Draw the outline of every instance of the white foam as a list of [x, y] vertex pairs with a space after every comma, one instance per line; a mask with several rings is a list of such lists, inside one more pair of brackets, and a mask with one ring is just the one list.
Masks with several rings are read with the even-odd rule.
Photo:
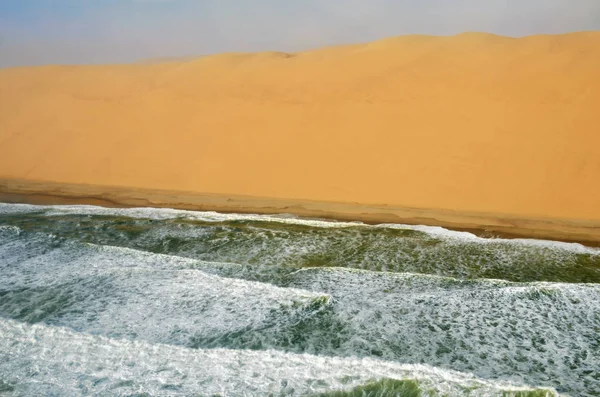
[[[482, 378], [509, 380], [517, 384], [561, 385], [582, 395], [599, 383], [585, 372], [600, 366], [595, 350], [594, 330], [600, 327], [600, 285], [553, 283], [514, 283], [498, 280], [461, 280], [445, 277], [373, 272], [338, 268], [306, 269], [291, 274], [288, 280], [290, 288], [282, 288], [267, 284], [219, 277], [196, 270], [235, 267], [240, 265], [207, 262], [116, 247], [99, 246], [60, 239], [40, 233], [26, 232], [22, 238], [10, 239], [0, 246], [0, 311], [2, 315], [29, 321], [39, 321], [118, 339], [117, 344], [127, 339], [152, 343], [191, 346], [258, 346], [348, 357], [380, 355], [388, 361], [427, 362], [437, 367], [473, 373]], [[218, 342], [237, 332], [236, 341]], [[22, 232], [17, 228], [8, 228], [10, 235], [17, 236]], [[303, 342], [289, 343], [297, 337], [302, 332]], [[299, 330], [293, 327], [301, 322], [305, 325]], [[349, 358], [339, 358], [342, 367]]]
[[[10, 238], [18, 237], [21, 232], [21, 230], [19, 227], [10, 225], [0, 225], [0, 237], [4, 240]], [[1, 244], [4, 241], [0, 241]]]
[[[370, 359], [320, 357], [304, 354], [289, 354], [273, 351], [245, 351], [221, 349], [199, 350], [135, 341], [116, 340], [74, 332], [66, 329], [42, 325], [29, 325], [0, 318], [0, 372], [4, 385], [12, 385], [17, 395], [55, 395], [76, 396], [96, 394], [109, 395], [149, 394], [154, 395], [220, 395], [230, 397], [242, 396], [303, 395], [338, 390], [346, 390], [382, 378], [417, 380], [426, 394], [433, 393], [456, 396], [468, 393], [472, 397], [505, 396], [507, 392], [528, 391], [532, 388], [504, 382], [492, 382], [477, 378], [470, 374], [450, 371], [423, 365], [398, 364]], [[557, 396], [555, 391], [546, 388], [548, 397]]]
[[455, 231], [436, 226], [414, 225], [388, 224], [383, 224], [375, 226], [378, 227], [413, 230], [423, 232], [429, 235], [443, 238], [469, 242], [484, 243], [506, 243], [518, 245], [523, 245], [535, 247], [548, 248], [574, 252], [577, 253], [587, 253], [600, 255], [600, 249], [591, 247], [587, 247], [579, 243], [571, 243], [558, 241], [520, 238], [509, 239], [501, 238], [486, 238], [477, 236], [473, 233], [460, 231]]
[[5, 215], [3, 214], [9, 215], [23, 213], [43, 212], [54, 206], [45, 206], [24, 204], [20, 204], [4, 203], [0, 202], [0, 214]]
[[347, 334], [351, 336], [341, 342], [334, 352], [338, 355], [369, 354], [374, 351], [386, 359], [428, 363], [435, 366], [471, 372], [482, 377], [538, 384], [550, 381], [584, 395], [584, 390], [600, 389], [600, 382], [591, 378], [589, 370], [600, 367], [600, 356], [596, 353], [597, 337], [594, 330], [600, 327], [600, 285], [538, 282], [532, 283], [512, 283], [500, 280], [458, 280], [445, 277], [412, 274], [384, 273], [342, 268], [314, 268], [300, 270], [290, 276], [291, 286], [330, 294], [335, 300], [336, 318], [348, 327]]
[[[17, 291], [14, 296], [5, 295], [0, 302], [0, 311], [10, 316], [23, 317], [29, 321], [41, 318], [54, 324], [63, 325], [93, 333], [140, 339], [162, 343], [189, 344], [246, 329], [259, 329], [269, 326], [276, 329], [290, 321], [298, 321], [304, 316], [315, 314], [305, 310], [319, 297], [326, 306], [330, 300], [327, 295], [289, 288], [285, 289], [262, 283], [221, 277], [190, 269], [217, 265], [194, 260], [115, 247], [101, 247], [88, 244], [71, 243], [32, 257], [17, 256], [4, 260], [0, 264], [3, 276], [0, 280], [0, 288], [5, 291]], [[8, 257], [7, 252], [23, 252], [29, 256], [28, 247], [15, 244], [0, 246], [0, 258]], [[25, 307], [38, 308], [27, 315], [22, 313]]]
[[44, 212], [48, 216], [71, 215], [121, 216], [133, 218], [163, 220], [178, 218], [208, 222], [247, 221], [277, 222], [287, 224], [294, 224], [320, 228], [343, 228], [360, 226], [366, 228], [389, 228], [419, 231], [438, 238], [460, 241], [483, 243], [503, 243], [550, 248], [580, 253], [586, 253], [600, 255], [600, 249], [581, 245], [583, 244], [533, 239], [518, 239], [482, 238], [468, 232], [454, 231], [440, 227], [420, 225], [387, 224], [369, 225], [359, 222], [344, 222], [306, 219], [293, 217], [288, 214], [281, 215], [225, 214], [209, 211], [205, 212], [160, 208], [109, 208], [86, 205], [67, 205], [43, 206], [20, 204], [8, 204], [0, 203], [0, 214], [7, 214], [37, 212]]

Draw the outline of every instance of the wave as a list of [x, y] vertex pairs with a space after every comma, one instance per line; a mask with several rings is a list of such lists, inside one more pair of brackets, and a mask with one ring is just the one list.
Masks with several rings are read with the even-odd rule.
[[[519, 248], [465, 243], [446, 243], [418, 234], [396, 233], [395, 229], [298, 227], [279, 223], [205, 223], [72, 215], [58, 216], [28, 214], [11, 217], [0, 229], [0, 317], [47, 327], [62, 327], [115, 341], [175, 346], [203, 351], [209, 348], [266, 351], [351, 360], [361, 358], [400, 363], [426, 363], [440, 370], [470, 373], [482, 379], [510, 381], [514, 384], [546, 385], [574, 395], [587, 396], [600, 388], [594, 369], [600, 367], [596, 329], [600, 328], [600, 284], [540, 281], [513, 282], [503, 278], [478, 278], [483, 274], [518, 274], [526, 269], [537, 277], [546, 277], [548, 269], [562, 269], [559, 277], [597, 271], [594, 256], [538, 247]], [[372, 388], [429, 387], [413, 377], [400, 378], [378, 373], [351, 384], [338, 385], [322, 392], [350, 392]], [[482, 261], [492, 251], [496, 262]], [[405, 270], [426, 269], [430, 275]], [[499, 272], [485, 272], [485, 267], [495, 267]], [[5, 383], [0, 376], [0, 391]]]
[[581, 244], [537, 239], [516, 239], [488, 238], [480, 237], [468, 232], [455, 231], [435, 226], [395, 224], [386, 223], [377, 225], [370, 225], [359, 222], [349, 222], [303, 219], [290, 214], [274, 215], [242, 214], [226, 214], [210, 211], [195, 211], [164, 208], [108, 208], [89, 205], [53, 205], [47, 206], [23, 204], [8, 204], [0, 203], [0, 214], [43, 213], [48, 216], [74, 215], [91, 216], [119, 216], [137, 219], [169, 220], [182, 219], [209, 222], [253, 221], [260, 222], [272, 222], [321, 228], [345, 228], [352, 227], [373, 228], [377, 229], [386, 228], [418, 231], [434, 237], [453, 240], [483, 243], [490, 242], [496, 243], [500, 242], [518, 245], [526, 245], [551, 248], [581, 253], [588, 253], [600, 255], [600, 249], [585, 246]]
[[[6, 389], [10, 389], [17, 395], [67, 395], [72, 396], [96, 394], [111, 395], [177, 395], [268, 396], [274, 393], [284, 395], [341, 395], [332, 392], [348, 394], [366, 387], [386, 388], [391, 383], [397, 388], [398, 382], [410, 384], [424, 395], [515, 396], [534, 392], [548, 397], [559, 395], [552, 388], [535, 388], [503, 382], [487, 381], [468, 374], [422, 365], [399, 364], [369, 359], [322, 357], [304, 354], [292, 354], [273, 351], [260, 351], [217, 349], [194, 349], [136, 341], [119, 340], [75, 332], [63, 328], [44, 325], [30, 325], [0, 318], [0, 380]], [[380, 385], [369, 386], [374, 381]]]
[[[0, 280], [0, 314], [26, 322], [45, 322], [95, 334], [190, 346], [206, 346], [224, 344], [227, 339], [246, 331], [268, 329], [272, 332], [306, 319], [330, 305], [330, 296], [292, 288], [282, 288], [262, 283], [222, 277], [195, 270], [188, 270], [190, 266], [203, 266], [202, 262], [120, 248], [94, 246], [71, 243], [44, 254], [21, 260], [7, 260], [0, 263], [3, 276]], [[8, 252], [24, 252], [26, 247], [15, 248], [15, 244], [0, 246], [0, 259]]]
[[[276, 222], [241, 220], [222, 222], [191, 220], [177, 217], [160, 220], [111, 215], [82, 215], [78, 205], [69, 216], [63, 207], [39, 207], [45, 211], [0, 217], [4, 225], [19, 227], [22, 233], [21, 239], [27, 239], [27, 233], [45, 233], [58, 239], [122, 247], [212, 262], [238, 263], [242, 266], [243, 277], [261, 281], [268, 280], [280, 273], [306, 267], [343, 267], [382, 271], [433, 274], [465, 279], [494, 278], [513, 281], [600, 282], [600, 251], [585, 248], [580, 252], [570, 245], [571, 249], [562, 249], [560, 245], [540, 241], [536, 244], [516, 244], [499, 239], [477, 240], [440, 238], [420, 231], [398, 227], [377, 227], [355, 225], [351, 227], [312, 227], [306, 225]], [[142, 212], [144, 216], [165, 212], [169, 215], [173, 210], [139, 209], [115, 210], [96, 207], [84, 207], [95, 213], [111, 213], [115, 211]], [[218, 218], [239, 216], [215, 214]], [[58, 211], [56, 215], [48, 216], [47, 211]], [[192, 213], [201, 217], [209, 213]], [[249, 217], [240, 215], [240, 220]]]
[[[428, 275], [383, 273], [341, 268], [302, 269], [290, 275], [289, 286], [317, 291], [331, 295], [335, 302], [335, 318], [338, 324], [345, 324], [341, 332], [333, 321], [328, 338], [337, 346], [329, 350], [331, 354], [374, 356], [390, 360], [405, 360], [409, 362], [426, 362], [435, 366], [471, 372], [486, 378], [523, 379], [536, 384], [550, 378], [566, 390], [579, 390], [584, 384], [591, 390], [600, 388], [600, 382], [591, 375], [594, 368], [600, 367], [596, 329], [600, 326], [600, 285], [534, 282], [530, 283], [512, 283], [501, 280], [462, 280]], [[319, 352], [327, 351], [326, 344], [321, 341]], [[320, 338], [327, 339], [322, 331]]]
[[576, 390], [586, 382], [593, 388], [597, 383], [587, 371], [599, 366], [594, 329], [600, 326], [597, 302], [600, 298], [600, 285], [538, 282], [522, 283], [486, 279], [474, 280], [406, 273], [387, 273], [341, 268], [309, 268], [288, 272], [265, 283], [229, 278], [232, 274], [244, 276], [238, 264], [214, 263], [117, 247], [101, 246], [64, 240], [58, 245], [55, 238], [39, 233], [30, 234], [0, 246], [0, 258], [13, 257], [0, 262], [0, 314], [20, 321], [65, 326], [78, 331], [111, 337], [198, 348], [219, 347], [242, 349], [276, 349], [282, 351], [346, 357], [376, 357], [391, 361], [426, 362], [437, 367], [474, 373], [483, 378], [502, 378], [524, 383], [560, 385], [567, 390]]

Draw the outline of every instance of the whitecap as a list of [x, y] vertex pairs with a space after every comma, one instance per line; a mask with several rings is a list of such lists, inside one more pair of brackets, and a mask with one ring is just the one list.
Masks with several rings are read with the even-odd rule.
[[368, 225], [361, 222], [350, 222], [319, 220], [299, 218], [289, 214], [275, 215], [241, 214], [227, 214], [210, 211], [194, 211], [165, 208], [108, 208], [89, 205], [54, 205], [46, 206], [22, 204], [8, 204], [0, 203], [0, 214], [9, 214], [43, 212], [48, 216], [72, 215], [91, 216], [121, 216], [130, 218], [159, 220], [176, 219], [183, 219], [210, 222], [248, 221], [271, 222], [308, 226], [318, 228], [342, 228], [353, 227], [376, 228], [390, 228], [419, 231], [431, 236], [448, 240], [484, 243], [503, 243], [550, 248], [579, 253], [595, 254], [600, 255], [600, 249], [585, 246], [578, 243], [571, 243], [547, 240], [527, 239], [482, 238], [468, 232], [456, 231], [436, 226], [416, 225], [390, 224]]
[[299, 396], [349, 389], [379, 379], [411, 380], [417, 383], [425, 396], [436, 394], [478, 397], [509, 396], [521, 392], [536, 390], [549, 397], [559, 395], [550, 388], [534, 388], [507, 382], [496, 382], [478, 378], [473, 375], [424, 365], [401, 364], [369, 359], [322, 357], [304, 354], [293, 354], [274, 351], [260, 351], [217, 349], [192, 349], [135, 341], [117, 340], [75, 332], [63, 328], [44, 325], [31, 325], [0, 318], [0, 382], [17, 395], [53, 395], [62, 396], [147, 394], [151, 396], [220, 395], [229, 397], [244, 396], [294, 395]]

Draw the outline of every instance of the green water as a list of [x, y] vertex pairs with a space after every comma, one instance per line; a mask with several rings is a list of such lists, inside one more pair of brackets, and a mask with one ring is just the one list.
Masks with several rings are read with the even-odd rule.
[[115, 210], [83, 206], [57, 207], [0, 205], [0, 395], [81, 395], [318, 396], [549, 396], [553, 395], [600, 396], [600, 251], [573, 244], [525, 240], [486, 239], [444, 229], [395, 225], [374, 226], [249, 215], [232, 215], [152, 209]]

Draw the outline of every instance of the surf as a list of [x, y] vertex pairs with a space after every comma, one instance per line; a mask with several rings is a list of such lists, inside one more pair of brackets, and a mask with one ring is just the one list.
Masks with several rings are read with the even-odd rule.
[[0, 387], [16, 394], [131, 394], [140, 390], [152, 395], [266, 395], [270, 393], [323, 396], [360, 395], [366, 391], [381, 395], [553, 396], [558, 394], [592, 396], [600, 387], [594, 370], [600, 366], [597, 331], [600, 326], [600, 284], [596, 282], [600, 256], [596, 250], [569, 244], [479, 238], [442, 230], [396, 225], [374, 226], [287, 218], [147, 209], [109, 209], [85, 206], [33, 206], [4, 204], [0, 206], [0, 357]]
[[32, 395], [73, 395], [96, 394], [125, 395], [133, 393], [155, 395], [212, 395], [243, 396], [247, 395], [266, 396], [276, 393], [287, 395], [347, 395], [366, 387], [380, 389], [385, 397], [385, 391], [388, 383], [380, 379], [393, 379], [395, 383], [408, 384], [421, 395], [458, 394], [467, 392], [472, 396], [557, 396], [556, 391], [546, 388], [513, 385], [508, 382], [490, 382], [461, 372], [443, 370], [424, 365], [406, 365], [368, 359], [324, 357], [268, 351], [213, 349], [192, 349], [140, 341], [117, 340], [73, 331], [59, 327], [21, 323], [11, 320], [0, 319], [0, 380], [5, 390]]

